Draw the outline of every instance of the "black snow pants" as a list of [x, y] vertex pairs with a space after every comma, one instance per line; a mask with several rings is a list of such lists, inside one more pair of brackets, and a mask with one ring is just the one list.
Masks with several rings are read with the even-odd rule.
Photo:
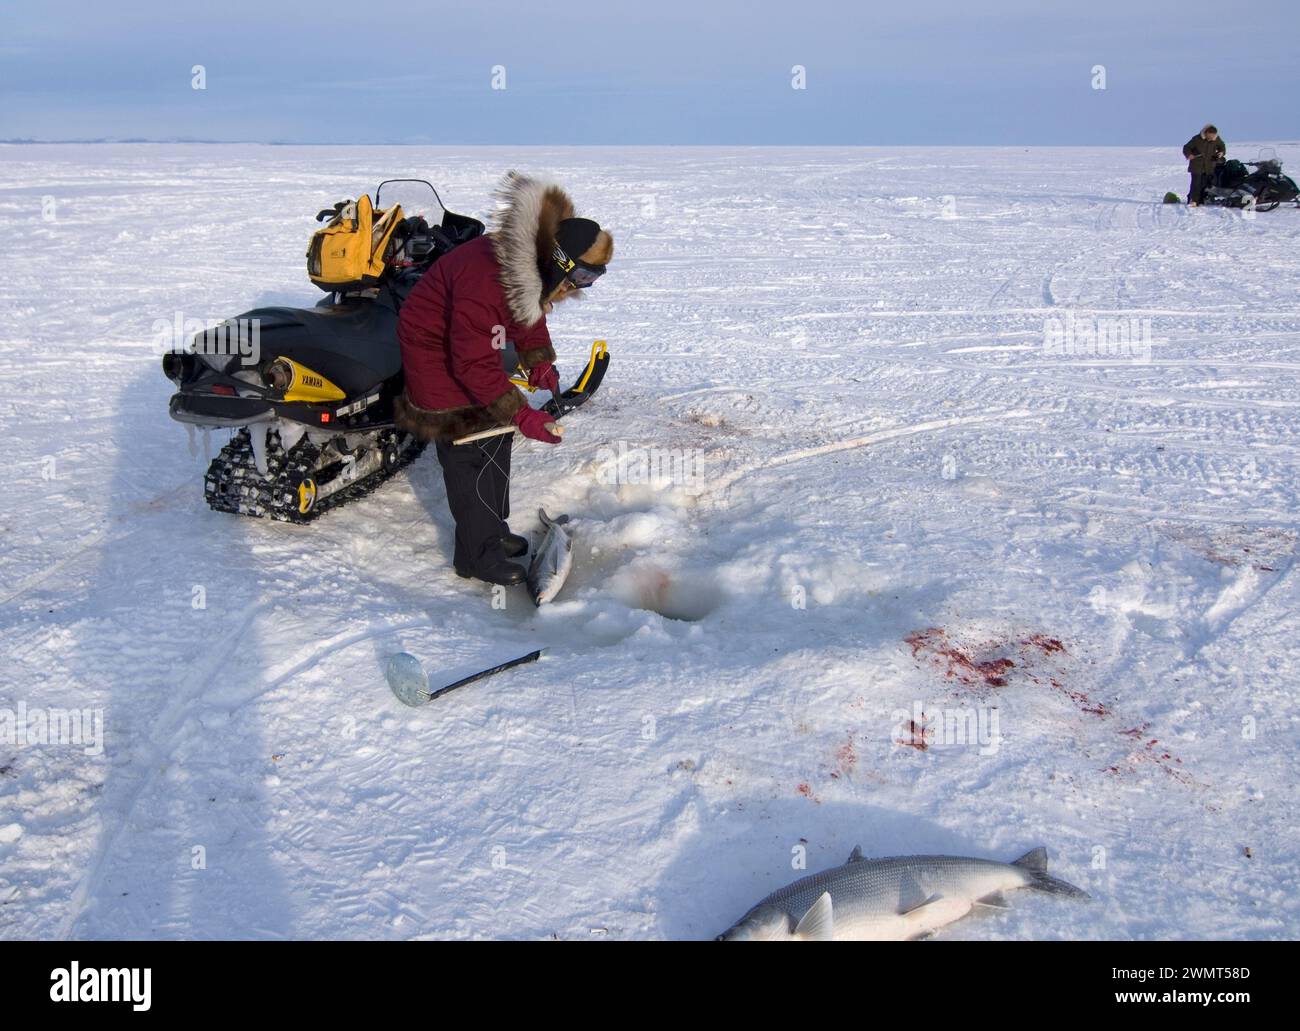
[[1190, 176], [1190, 182], [1188, 198], [1188, 203], [1203, 204], [1205, 190], [1213, 184], [1214, 176], [1208, 174], [1192, 172]]
[[449, 507], [455, 523], [454, 567], [459, 571], [472, 575], [483, 566], [506, 560], [499, 539], [508, 532], [510, 468], [513, 432], [482, 440], [459, 445], [439, 441], [436, 450], [443, 473]]

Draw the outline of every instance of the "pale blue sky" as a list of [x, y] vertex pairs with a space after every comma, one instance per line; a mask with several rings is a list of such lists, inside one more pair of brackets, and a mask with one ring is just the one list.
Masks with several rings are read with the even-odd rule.
[[[0, 138], [175, 137], [258, 141], [584, 144], [1165, 144], [1183, 141], [1208, 118], [1231, 139], [1293, 139], [1300, 136], [1300, 70], [1293, 3], [1213, 4], [1198, 0], [1097, 0], [1064, 4], [1029, 0], [900, 0], [854, 3], [843, 0], [672, 0], [548, 3], [496, 0], [421, 3], [140, 0], [127, 3], [0, 0]], [[807, 68], [807, 90], [790, 89], [792, 65]], [[191, 66], [206, 66], [207, 90], [191, 89]], [[491, 90], [492, 66], [505, 65], [507, 90]], [[1092, 68], [1106, 67], [1107, 90], [1091, 89]]]

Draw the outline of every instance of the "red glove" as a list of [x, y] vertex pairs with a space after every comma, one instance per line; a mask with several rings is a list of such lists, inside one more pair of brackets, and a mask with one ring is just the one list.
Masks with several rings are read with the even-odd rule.
[[526, 437], [543, 442], [556, 444], [561, 442], [561, 437], [557, 434], [550, 432], [547, 426], [553, 424], [558, 427], [553, 416], [541, 410], [525, 406], [518, 411], [512, 421]]
[[558, 374], [553, 365], [550, 361], [543, 361], [528, 370], [528, 384], [535, 389], [546, 389], [553, 395], [558, 395], [560, 391]]

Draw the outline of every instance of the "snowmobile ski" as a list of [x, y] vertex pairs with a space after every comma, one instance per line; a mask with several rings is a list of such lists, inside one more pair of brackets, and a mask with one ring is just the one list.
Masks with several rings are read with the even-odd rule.
[[477, 672], [441, 687], [430, 690], [428, 675], [419, 660], [409, 653], [401, 652], [390, 656], [386, 666], [385, 675], [390, 688], [399, 701], [408, 706], [417, 707], [459, 688], [512, 668], [535, 661], [540, 658], [543, 649], [538, 649], [490, 668]]
[[561, 418], [587, 402], [597, 391], [603, 379], [608, 366], [609, 356], [605, 340], [598, 340], [593, 343], [589, 360], [582, 374], [572, 387], [553, 398], [541, 407], [556, 418]]

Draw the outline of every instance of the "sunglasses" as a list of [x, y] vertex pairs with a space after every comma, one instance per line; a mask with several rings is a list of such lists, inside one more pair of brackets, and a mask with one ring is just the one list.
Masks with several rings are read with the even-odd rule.
[[592, 265], [570, 258], [557, 243], [554, 249], [553, 258], [567, 279], [575, 288], [584, 289], [593, 285], [606, 271], [606, 265]]

